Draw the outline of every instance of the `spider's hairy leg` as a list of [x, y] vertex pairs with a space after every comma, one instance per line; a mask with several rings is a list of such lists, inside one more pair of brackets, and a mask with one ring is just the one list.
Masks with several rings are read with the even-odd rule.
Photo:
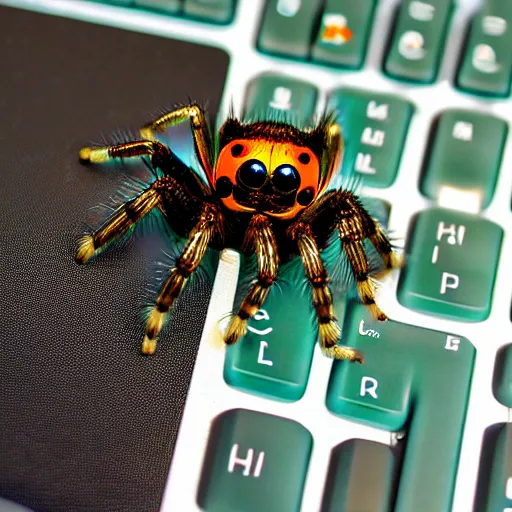
[[201, 164], [208, 178], [211, 182], [213, 175], [213, 164], [212, 145], [207, 121], [204, 113], [200, 106], [194, 103], [189, 105], [183, 106], [164, 114], [146, 125], [140, 130], [141, 136], [145, 139], [154, 140], [157, 133], [164, 132], [168, 127], [176, 125], [188, 120], [190, 122], [196, 150]]
[[375, 277], [382, 277], [390, 271], [401, 267], [403, 263], [402, 257], [398, 253], [394, 252], [391, 244], [388, 238], [378, 223], [378, 222], [372, 219], [374, 222], [375, 232], [368, 237], [370, 241], [377, 251], [382, 259], [385, 267], [383, 271]]
[[375, 281], [369, 275], [369, 266], [362, 240], [354, 240], [343, 235], [345, 232], [342, 223], [339, 228], [343, 249], [346, 254], [356, 281], [356, 286], [359, 297], [362, 303], [369, 308], [372, 315], [376, 320], [383, 321], [387, 320], [387, 316], [375, 302], [375, 296], [376, 292]]
[[400, 257], [393, 252], [391, 244], [377, 221], [373, 219], [355, 196], [349, 192], [344, 191], [337, 225], [343, 249], [347, 255], [356, 283], [358, 294], [363, 304], [367, 305], [375, 320], [384, 321], [388, 318], [375, 302], [376, 287], [374, 282], [377, 276], [369, 277], [370, 268], [363, 242], [367, 238], [373, 245], [382, 259], [385, 268], [382, 274], [400, 266]]
[[209, 244], [212, 238], [219, 229], [219, 225], [222, 221], [219, 216], [220, 212], [211, 204], [205, 202], [199, 220], [190, 233], [188, 241], [161, 288], [155, 304], [147, 319], [145, 334], [141, 349], [144, 354], [151, 355], [156, 351], [157, 336], [164, 324], [169, 312], [175, 301], [182, 291], [190, 275], [197, 269], [204, 257]]
[[276, 280], [279, 263], [276, 240], [269, 220], [265, 215], [257, 214], [251, 218], [245, 237], [244, 248], [253, 245], [257, 256], [258, 272], [257, 277], [244, 298], [237, 313], [232, 317], [224, 337], [225, 343], [229, 345], [236, 343], [240, 338], [246, 334], [248, 321], [263, 305], [269, 293], [271, 287]]
[[299, 221], [289, 228], [289, 235], [296, 241], [298, 250], [303, 263], [306, 275], [312, 287], [313, 304], [316, 312], [319, 329], [319, 337], [321, 348], [325, 355], [337, 359], [345, 359], [363, 364], [364, 360], [363, 354], [355, 349], [337, 345], [341, 334], [341, 330], [334, 314], [332, 295], [328, 285], [328, 276], [310, 226]]
[[134, 198], [126, 202], [116, 209], [98, 229], [92, 233], [84, 235], [80, 240], [78, 249], [75, 258], [76, 262], [80, 264], [86, 263], [89, 259], [100, 251], [107, 244], [117, 239], [124, 234], [161, 202], [161, 194], [155, 188], [150, 187]]
[[79, 150], [79, 159], [81, 163], [88, 164], [102, 164], [116, 159], [125, 158], [130, 158], [146, 156], [160, 158], [170, 157], [170, 151], [165, 145], [159, 142], [151, 140], [137, 140], [113, 145], [93, 147], [85, 146]]

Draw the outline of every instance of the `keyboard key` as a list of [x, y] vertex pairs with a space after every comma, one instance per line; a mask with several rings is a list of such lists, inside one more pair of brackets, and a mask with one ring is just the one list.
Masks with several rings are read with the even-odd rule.
[[352, 439], [341, 444], [334, 448], [332, 452], [323, 501], [322, 512], [333, 512], [337, 511], [352, 512], [368, 511], [373, 512], [386, 512], [392, 510], [393, 491], [396, 466], [395, 457], [389, 447], [380, 443], [359, 439]]
[[420, 213], [415, 220], [412, 234], [409, 241], [405, 267], [401, 273], [398, 288], [398, 299], [401, 304], [409, 308], [436, 315], [464, 321], [473, 322], [485, 320], [490, 312], [492, 295], [503, 235], [502, 228], [487, 220], [473, 215], [451, 210], [434, 208]]
[[331, 98], [331, 106], [338, 111], [338, 120], [341, 124], [345, 143], [343, 162], [343, 171], [346, 175], [350, 175], [354, 172], [364, 176], [364, 185], [381, 188], [390, 186], [395, 179], [398, 171], [402, 151], [413, 109], [412, 104], [398, 97], [347, 88], [343, 88], [335, 91]]
[[299, 511], [302, 498], [302, 493], [312, 446], [312, 438], [308, 430], [298, 423], [278, 417], [243, 409], [235, 409], [223, 413], [214, 420], [210, 434], [198, 492], [197, 501], [200, 507], [208, 512], [218, 512], [235, 511], [240, 512], [281, 511]]
[[213, 23], [226, 24], [231, 22], [233, 18], [235, 9], [234, 0], [184, 0], [183, 11], [185, 16]]
[[[343, 343], [363, 351], [366, 362], [365, 366], [338, 361], [334, 361], [327, 394], [327, 407], [336, 414], [374, 426], [388, 429], [388, 424], [380, 424], [380, 400], [389, 395], [391, 389], [398, 389], [397, 381], [409, 385], [409, 395], [405, 404], [409, 410], [407, 421], [400, 429], [405, 429], [405, 449], [396, 504], [393, 510], [397, 512], [437, 512], [450, 510], [475, 354], [475, 349], [469, 341], [462, 337], [403, 324], [392, 321], [376, 322], [362, 305], [350, 304], [348, 309], [343, 328]], [[383, 374], [382, 369], [392, 367], [394, 373]], [[345, 390], [353, 389], [353, 393], [350, 397]], [[360, 384], [354, 388], [353, 380]]]
[[423, 83], [432, 83], [436, 78], [444, 46], [447, 29], [453, 4], [452, 0], [429, 0], [428, 2], [412, 0], [404, 0], [399, 8], [398, 17], [384, 66], [385, 72], [392, 77], [405, 80]]
[[248, 86], [245, 101], [245, 115], [257, 119], [270, 119], [285, 120], [289, 117], [305, 121], [311, 120], [315, 112], [318, 94], [317, 88], [307, 82], [275, 74], [264, 74], [253, 80]]
[[373, 17], [375, 5], [375, 0], [360, 0], [356, 2], [349, 0], [327, 0], [316, 40], [312, 48], [311, 57], [313, 61], [329, 65], [357, 69], [361, 67], [363, 63], [369, 37], [371, 24]]
[[471, 193], [475, 198], [475, 204], [480, 204], [482, 208], [487, 207], [492, 200], [501, 163], [504, 145], [508, 130], [507, 123], [499, 118], [474, 112], [459, 110], [450, 110], [445, 112], [440, 116], [431, 153], [421, 184], [421, 192], [426, 196], [432, 199], [442, 199], [442, 194], [449, 194], [452, 189]]
[[482, 448], [477, 491], [475, 499], [475, 511], [482, 512], [509, 512], [512, 508], [512, 423], [500, 423], [491, 426], [486, 431]]
[[228, 384], [243, 390], [276, 399], [291, 401], [299, 400], [304, 393], [308, 379], [316, 338], [316, 328], [311, 315], [310, 293], [297, 293], [297, 280], [282, 279], [279, 287], [273, 287], [262, 309], [249, 321], [248, 332], [237, 344], [227, 347], [224, 371], [224, 379]]
[[512, 408], [512, 344], [508, 344], [500, 348], [497, 353], [496, 358], [493, 376], [493, 393], [495, 397], [499, 402], [507, 407]]
[[269, 0], [266, 7], [258, 41], [258, 48], [263, 52], [281, 56], [303, 59], [308, 59], [310, 51], [310, 39], [321, 3], [309, 1]]
[[472, 23], [468, 41], [465, 47], [457, 80], [457, 86], [466, 91], [480, 94], [505, 97], [510, 94], [512, 75], [512, 53], [510, 49], [512, 45], [512, 5], [509, 0], [494, 0], [488, 2], [475, 17]]
[[171, 14], [175, 14], [179, 13], [182, 7], [182, 0], [135, 0], [135, 6], [138, 7], [150, 9]]

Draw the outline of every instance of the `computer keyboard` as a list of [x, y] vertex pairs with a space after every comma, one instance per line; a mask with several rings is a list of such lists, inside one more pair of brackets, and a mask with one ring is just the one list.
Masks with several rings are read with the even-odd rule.
[[361, 194], [380, 215], [398, 244], [404, 245], [405, 267], [383, 283], [378, 300], [391, 321], [377, 323], [358, 302], [338, 295], [336, 313], [343, 327], [342, 342], [365, 352], [365, 366], [325, 359], [318, 347], [309, 298], [294, 262], [285, 268], [261, 311], [250, 322], [249, 332], [241, 342], [227, 349], [221, 346], [222, 329], [235, 300], [239, 276], [247, 274], [248, 263], [231, 250], [222, 253], [161, 506], [161, 511], [291, 511], [508, 512], [512, 510], [512, 459], [509, 414], [512, 400], [511, 299], [510, 291], [512, 155], [510, 138], [512, 62], [512, 3], [508, 0], [427, 0], [302, 1], [298, 0], [123, 0], [99, 2], [52, 0], [5, 1], [1, 3], [130, 30], [199, 43], [228, 51], [231, 58], [218, 123], [226, 116], [231, 104], [237, 114], [291, 113], [300, 124], [329, 108], [336, 109], [345, 140], [342, 176], [355, 175], [361, 179]]

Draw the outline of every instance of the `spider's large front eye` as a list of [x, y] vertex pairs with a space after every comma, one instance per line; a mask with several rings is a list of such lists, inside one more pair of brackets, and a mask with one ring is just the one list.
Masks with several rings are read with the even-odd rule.
[[252, 159], [243, 163], [237, 171], [237, 182], [246, 187], [252, 189], [258, 189], [263, 186], [267, 178], [267, 172], [264, 164], [258, 160]]
[[300, 176], [296, 168], [288, 164], [284, 164], [276, 168], [272, 176], [272, 183], [275, 189], [284, 194], [287, 194], [295, 191], [299, 189], [300, 183]]

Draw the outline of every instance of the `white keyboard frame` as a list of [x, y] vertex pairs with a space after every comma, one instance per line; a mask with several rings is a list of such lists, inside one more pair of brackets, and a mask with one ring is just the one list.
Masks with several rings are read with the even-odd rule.
[[[470, 18], [482, 2], [475, 0], [459, 0], [452, 23], [439, 76], [435, 84], [426, 86], [411, 85], [391, 80], [381, 71], [381, 63], [397, 0], [379, 0], [365, 66], [362, 71], [348, 72], [264, 55], [255, 51], [255, 43], [264, 0], [239, 0], [235, 21], [229, 26], [215, 26], [159, 14], [79, 0], [0, 0], [3, 4], [171, 38], [204, 44], [223, 49], [232, 55], [221, 110], [225, 115], [232, 101], [236, 112], [240, 112], [247, 82], [263, 72], [277, 72], [311, 82], [320, 90], [319, 113], [323, 109], [328, 93], [341, 85], [383, 93], [395, 94], [412, 102], [416, 107], [409, 129], [397, 181], [388, 189], [365, 189], [365, 195], [384, 199], [393, 204], [388, 226], [399, 239], [405, 240], [411, 216], [435, 204], [419, 194], [418, 181], [432, 120], [442, 111], [449, 108], [461, 108], [493, 114], [506, 120], [512, 130], [512, 100], [491, 100], [463, 94], [452, 86], [453, 74]], [[325, 408], [325, 396], [331, 363], [316, 347], [307, 390], [303, 398], [293, 403], [283, 403], [251, 395], [229, 387], [223, 380], [224, 350], [221, 346], [218, 321], [231, 310], [238, 276], [238, 254], [227, 250], [221, 257], [170, 471], [161, 507], [162, 512], [191, 512], [200, 510], [196, 503], [197, 490], [211, 422], [219, 413], [234, 408], [247, 408], [296, 420], [311, 432], [314, 442], [301, 508], [302, 512], [320, 510], [331, 449], [347, 439], [362, 438], [389, 444], [394, 443], [394, 435], [385, 431], [360, 425], [334, 416]], [[495, 354], [499, 347], [512, 340], [512, 324], [510, 320], [511, 288], [512, 234], [511, 194], [512, 190], [512, 170], [512, 137], [509, 132], [494, 200], [481, 216], [501, 225], [505, 232], [490, 317], [481, 323], [465, 323], [431, 317], [404, 308], [396, 300], [397, 276], [392, 277], [381, 291], [379, 302], [393, 320], [467, 337], [477, 349], [470, 399], [458, 471], [452, 512], [472, 511], [483, 432], [490, 424], [509, 421], [510, 411], [495, 400], [491, 388]]]

